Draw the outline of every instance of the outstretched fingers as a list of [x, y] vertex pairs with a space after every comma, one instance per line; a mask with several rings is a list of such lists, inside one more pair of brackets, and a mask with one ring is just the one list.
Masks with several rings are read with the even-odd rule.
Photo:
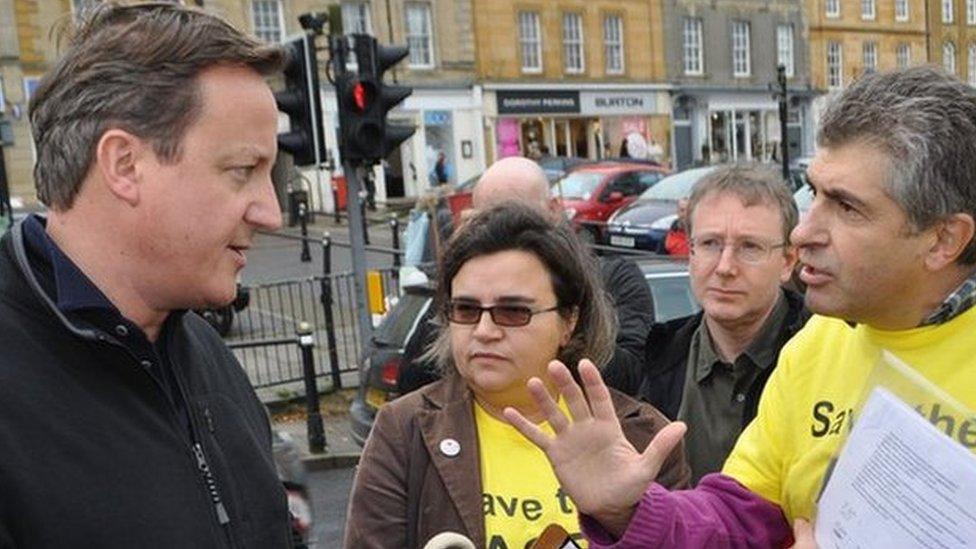
[[616, 415], [610, 395], [609, 391], [604, 383], [597, 367], [589, 359], [582, 359], [579, 365], [579, 373], [589, 400], [589, 405], [595, 418], [602, 421], [616, 421]]
[[568, 369], [562, 362], [554, 360], [549, 363], [548, 370], [551, 379], [559, 392], [565, 400], [567, 406], [575, 422], [589, 418], [591, 415], [590, 409], [585, 396], [580, 386], [576, 383]]
[[533, 377], [527, 383], [527, 388], [543, 417], [557, 434], [561, 432], [569, 425], [569, 421], [554, 399], [545, 385], [540, 379]]
[[659, 431], [651, 441], [643, 453], [642, 456], [649, 469], [653, 470], [655, 477], [669, 456], [685, 434], [687, 427], [683, 422], [671, 422]]
[[538, 447], [545, 452], [548, 448], [552, 440], [550, 436], [544, 432], [536, 425], [524, 417], [519, 411], [512, 407], [506, 407], [503, 411], [504, 417], [526, 438]]

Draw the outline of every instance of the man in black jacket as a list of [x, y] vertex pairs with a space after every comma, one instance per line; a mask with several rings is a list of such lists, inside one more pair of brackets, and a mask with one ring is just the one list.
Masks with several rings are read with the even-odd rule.
[[227, 304], [236, 294], [235, 280], [256, 229], [280, 227], [281, 217], [269, 174], [276, 152], [277, 108], [263, 76], [281, 69], [283, 52], [250, 39], [216, 17], [172, 4], [97, 7], [72, 37], [64, 56], [41, 82], [29, 108], [38, 158], [35, 175], [39, 198], [50, 210], [48, 217], [30, 216], [0, 240], [0, 523], [0, 547], [287, 547], [290, 542], [287, 502], [272, 461], [269, 420], [238, 363], [211, 327], [189, 310]]
[[671, 418], [688, 423], [686, 441], [694, 482], [706, 474], [720, 470], [739, 434], [755, 415], [760, 394], [777, 361], [780, 349], [808, 319], [800, 295], [782, 288], [790, 278], [797, 256], [789, 241], [789, 235], [798, 220], [797, 209], [785, 184], [773, 170], [756, 165], [731, 165], [717, 169], [696, 185], [689, 202], [691, 246], [689, 269], [693, 292], [703, 309], [702, 313], [653, 326], [648, 337], [643, 368], [629, 370], [613, 365], [605, 374], [607, 384], [645, 399]]

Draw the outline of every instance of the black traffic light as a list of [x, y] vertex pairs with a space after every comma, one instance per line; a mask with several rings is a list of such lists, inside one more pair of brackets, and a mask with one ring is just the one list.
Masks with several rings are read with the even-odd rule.
[[[318, 66], [314, 37], [306, 34], [291, 40], [285, 46], [290, 57], [284, 70], [286, 89], [274, 94], [279, 109], [289, 116], [291, 131], [278, 135], [278, 148], [292, 155], [296, 166], [309, 166], [326, 160], [326, 149], [323, 131], [321, 101], [319, 91]], [[319, 153], [316, 159], [316, 145]]]
[[[385, 84], [383, 80], [384, 73], [409, 54], [407, 48], [400, 46], [380, 46], [372, 36], [361, 34], [350, 35], [354, 47], [350, 52], [342, 38], [334, 49], [344, 54], [338, 56], [336, 86], [340, 119], [341, 142], [340, 151], [344, 162], [375, 162], [385, 157], [414, 133], [415, 127], [387, 123], [387, 113], [412, 93], [412, 87]], [[346, 70], [345, 54], [354, 54], [356, 58], [357, 72]]]

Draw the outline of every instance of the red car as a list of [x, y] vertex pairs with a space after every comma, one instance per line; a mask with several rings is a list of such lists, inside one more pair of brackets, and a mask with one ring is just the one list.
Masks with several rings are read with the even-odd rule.
[[589, 243], [601, 243], [602, 229], [609, 217], [618, 209], [632, 202], [642, 193], [671, 172], [665, 167], [646, 164], [610, 162], [602, 162], [578, 168], [553, 184], [551, 188], [551, 194], [559, 198], [562, 206], [582, 239]]

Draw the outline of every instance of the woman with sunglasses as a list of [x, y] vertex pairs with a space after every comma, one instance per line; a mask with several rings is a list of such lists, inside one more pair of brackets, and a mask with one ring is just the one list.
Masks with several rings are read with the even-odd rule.
[[[602, 366], [612, 354], [615, 327], [607, 299], [599, 285], [596, 265], [568, 227], [552, 225], [540, 214], [522, 205], [510, 203], [476, 214], [462, 226], [449, 243], [439, 267], [436, 303], [442, 331], [430, 352], [444, 372], [443, 379], [386, 405], [378, 414], [360, 460], [348, 511], [345, 546], [349, 548], [372, 547], [420, 548], [439, 532], [454, 531], [470, 538], [476, 547], [528, 547], [549, 523], [558, 523], [581, 540], [574, 503], [565, 496], [543, 453], [525, 440], [501, 415], [507, 406], [541, 422], [543, 416], [526, 389], [526, 381], [535, 375], [546, 381], [548, 364], [555, 359], [574, 367], [585, 357]], [[668, 421], [658, 411], [616, 392], [612, 399], [625, 436], [640, 452]], [[690, 473], [679, 446], [661, 470], [663, 482], [677, 489], [687, 484]]]

